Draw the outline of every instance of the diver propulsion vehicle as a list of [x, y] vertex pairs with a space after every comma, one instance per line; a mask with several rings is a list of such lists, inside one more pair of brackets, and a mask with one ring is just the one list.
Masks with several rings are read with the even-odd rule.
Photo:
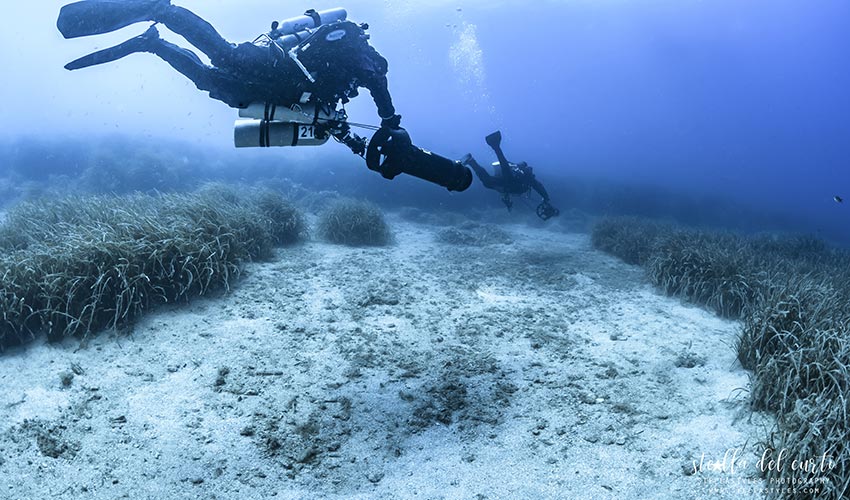
[[445, 187], [450, 191], [464, 191], [472, 184], [472, 171], [458, 161], [454, 161], [413, 145], [407, 132], [402, 128], [393, 129], [387, 128], [381, 128], [375, 133], [370, 141], [366, 154], [366, 162], [369, 169], [380, 173], [385, 179], [392, 179], [400, 173], [404, 173]]

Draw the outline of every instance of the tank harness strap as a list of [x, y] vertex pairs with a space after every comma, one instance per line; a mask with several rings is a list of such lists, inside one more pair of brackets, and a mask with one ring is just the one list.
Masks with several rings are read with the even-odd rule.
[[260, 123], [259, 137], [260, 143], [260, 147], [270, 147], [270, 130], [269, 121], [265, 120], [261, 120]]
[[291, 145], [293, 147], [297, 146], [299, 138], [300, 126], [296, 124], [295, 123], [292, 127], [293, 131], [293, 135]]
[[304, 15], [312, 18], [314, 22], [314, 27], [316, 28], [322, 25], [322, 22], [321, 17], [318, 12], [314, 9], [310, 9], [306, 11]]
[[276, 112], [277, 105], [266, 101], [264, 109], [264, 116], [260, 123], [259, 136], [260, 134], [260, 147], [271, 147], [271, 142], [270, 138], [271, 132], [271, 123], [274, 119]]
[[264, 120], [269, 121], [273, 120], [276, 113], [276, 109], [277, 105], [272, 103], [266, 102], [264, 112]]

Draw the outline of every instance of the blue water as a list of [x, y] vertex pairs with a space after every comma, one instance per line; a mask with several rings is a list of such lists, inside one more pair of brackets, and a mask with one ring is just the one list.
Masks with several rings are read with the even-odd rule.
[[[497, 128], [503, 131], [507, 156], [531, 163], [561, 210], [575, 206], [590, 211], [640, 211], [641, 205], [659, 205], [658, 197], [681, 197], [691, 203], [669, 203], [696, 212], [722, 212], [718, 203], [742, 204], [756, 213], [780, 214], [790, 230], [811, 232], [842, 243], [850, 243], [850, 203], [836, 204], [834, 194], [850, 199], [850, 58], [850, 3], [838, 0], [589, 1], [355, 1], [344, 4], [353, 20], [371, 23], [372, 44], [390, 61], [390, 89], [405, 126], [417, 144], [454, 159], [470, 151], [483, 162], [493, 159], [482, 137]], [[139, 54], [111, 64], [70, 73], [61, 67], [76, 57], [143, 32], [143, 24], [103, 36], [64, 41], [54, 26], [62, 1], [46, 0], [36, 4], [15, 3], [0, 35], [5, 71], [0, 87], [3, 143], [37, 139], [88, 141], [116, 133], [154, 144], [163, 139], [184, 141], [204, 151], [232, 150], [232, 123], [236, 111], [210, 99], [154, 55]], [[338, 2], [301, 2], [176, 0], [212, 23], [227, 39], [240, 43], [268, 30], [270, 21], [300, 14], [304, 9], [336, 7]], [[330, 143], [318, 149], [263, 152], [270, 164], [317, 164], [315, 183], [334, 187], [339, 172], [385, 191], [415, 189], [442, 201], [446, 194], [409, 181], [384, 181], [365, 168], [341, 146]], [[575, 179], [618, 187], [597, 204], [576, 200]], [[367, 92], [348, 108], [353, 122], [377, 123], [377, 116]], [[502, 209], [476, 181], [469, 192], [451, 197]], [[187, 46], [182, 38], [163, 30], [163, 38]], [[47, 163], [62, 163], [61, 156], [51, 151]]]

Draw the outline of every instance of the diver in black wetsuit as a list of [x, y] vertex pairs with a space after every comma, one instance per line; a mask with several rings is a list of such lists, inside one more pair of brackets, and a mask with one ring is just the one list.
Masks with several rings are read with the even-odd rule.
[[[366, 157], [368, 167], [389, 179], [401, 173], [407, 173], [460, 192], [471, 184], [472, 173], [460, 164], [413, 146], [393, 105], [387, 82], [388, 63], [368, 42], [367, 25], [347, 21], [345, 9], [331, 9], [320, 13], [310, 9], [304, 16], [272, 25], [272, 30], [250, 43], [233, 44], [227, 41], [207, 22], [187, 9], [172, 5], [169, 0], [84, 0], [63, 6], [56, 25], [66, 39], [110, 32], [138, 22], [150, 21], [163, 24], [170, 30], [181, 35], [210, 58], [212, 66], [205, 65], [195, 53], [161, 39], [155, 26], [151, 26], [145, 33], [118, 45], [85, 56], [66, 65], [70, 71], [116, 60], [133, 53], [148, 52], [160, 57], [210, 95], [234, 108], [246, 108], [253, 104], [265, 104], [267, 109], [277, 107], [300, 109], [309, 105], [316, 113], [310, 119], [320, 137], [332, 136], [349, 147], [356, 154]], [[337, 110], [338, 102], [344, 104], [357, 95], [359, 86], [369, 89], [382, 121], [379, 139], [371, 141], [368, 152], [366, 139], [351, 132], [344, 109]], [[268, 146], [267, 138], [269, 127], [259, 129], [260, 146]], [[263, 120], [267, 124], [274, 122], [273, 112]]]
[[[63, 7], [57, 24], [64, 37], [70, 38], [110, 32], [137, 22], [150, 21], [163, 24], [172, 31], [181, 35], [210, 58], [212, 66], [205, 65], [193, 52], [162, 40], [154, 25], [142, 35], [115, 46], [78, 59], [66, 65], [66, 69], [73, 70], [113, 61], [137, 52], [149, 52], [157, 55], [194, 82], [199, 89], [210, 92], [210, 96], [236, 108], [243, 108], [254, 102], [300, 102], [305, 92], [324, 102], [346, 101], [357, 94], [357, 87], [367, 87], [372, 94], [383, 122], [398, 125], [400, 118], [396, 115], [387, 86], [387, 61], [368, 43], [364, 25], [359, 26], [349, 21], [338, 22], [326, 35], [335, 38], [332, 49], [304, 57], [302, 64], [313, 69], [315, 74], [308, 76], [288, 54], [289, 47], [270, 36], [262, 43], [243, 43], [235, 45], [227, 41], [207, 22], [187, 9], [169, 4], [170, 0], [128, 0], [121, 2], [102, 0], [84, 0]], [[320, 59], [326, 64], [309, 65], [308, 61]]]
[[498, 131], [486, 137], [486, 142], [495, 152], [499, 161], [499, 169], [495, 175], [491, 175], [468, 153], [460, 162], [472, 168], [485, 187], [502, 193], [502, 201], [510, 212], [513, 205], [510, 195], [523, 195], [534, 189], [542, 198], [542, 202], [537, 208], [537, 215], [544, 220], [559, 215], [559, 210], [551, 205], [549, 196], [545, 188], [535, 176], [532, 169], [526, 162], [514, 163], [508, 161], [501, 148], [501, 133]]

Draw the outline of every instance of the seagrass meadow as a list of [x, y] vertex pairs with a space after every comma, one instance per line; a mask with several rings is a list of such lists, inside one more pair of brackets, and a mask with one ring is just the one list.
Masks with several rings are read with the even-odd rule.
[[2, 65], [0, 139], [0, 499], [328, 500], [691, 500], [850, 499], [850, 97], [850, 0], [734, 0], [691, 1], [349, 0], [337, 6], [293, 2], [172, 0], [48, 0], [5, 3]]
[[774, 496], [792, 498], [846, 498], [850, 491], [850, 462], [847, 451], [850, 440], [850, 268], [850, 252], [833, 248], [812, 237], [764, 235], [745, 236], [729, 233], [692, 229], [641, 219], [623, 217], [604, 219], [595, 226], [591, 237], [594, 247], [644, 268], [651, 282], [665, 293], [703, 306], [722, 316], [741, 320], [740, 334], [735, 345], [739, 362], [751, 372], [749, 396], [752, 409], [769, 411], [776, 416], [776, 426], [762, 437], [769, 457], [783, 449], [789, 456], [810, 458], [818, 467], [783, 467], [764, 470], [768, 484], [798, 485], [822, 475], [826, 479], [817, 495], [775, 492]]
[[239, 276], [245, 262], [269, 258], [275, 246], [294, 243], [305, 234], [306, 226], [302, 214], [275, 192], [255, 189], [239, 189], [222, 185], [208, 185], [196, 193], [111, 196], [74, 196], [21, 203], [12, 209], [0, 229], [0, 309], [2, 316], [0, 327], [0, 348], [20, 344], [44, 333], [51, 341], [73, 336], [84, 338], [101, 330], [119, 327], [138, 318], [142, 313], [160, 304], [180, 302], [218, 290], [227, 290]]
[[383, 246], [389, 244], [393, 238], [389, 227], [385, 221], [381, 209], [373, 203], [367, 201], [348, 198], [341, 198], [332, 202], [320, 213], [318, 230], [320, 235], [327, 241], [334, 243], [355, 246]]

